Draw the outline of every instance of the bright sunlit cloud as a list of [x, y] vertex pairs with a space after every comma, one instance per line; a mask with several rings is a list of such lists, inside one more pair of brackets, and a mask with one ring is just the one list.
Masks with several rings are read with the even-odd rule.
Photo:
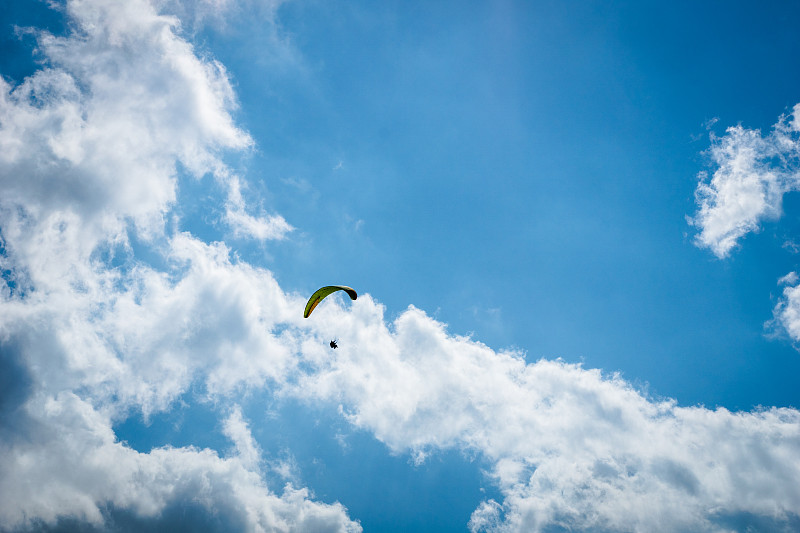
[[728, 128], [722, 137], [711, 136], [712, 145], [709, 151], [715, 169], [710, 179], [705, 173], [701, 174], [696, 193], [696, 198], [699, 209], [692, 223], [701, 230], [696, 240], [698, 245], [709, 248], [719, 258], [727, 257], [742, 237], [751, 232], [759, 230], [761, 221], [778, 219], [782, 213], [782, 201], [784, 194], [800, 188], [800, 137], [797, 115], [800, 111], [799, 104], [791, 117], [781, 117], [768, 135], [762, 135], [760, 131], [747, 129], [739, 125]]
[[742, 513], [769, 516], [781, 524], [800, 504], [800, 492], [795, 485], [800, 457], [800, 413], [792, 409], [772, 409], [751, 413], [732, 413], [724, 409], [682, 408], [673, 401], [647, 398], [619, 377], [561, 362], [543, 360], [527, 365], [519, 354], [498, 352], [466, 338], [449, 335], [443, 326], [412, 307], [390, 325], [383, 320], [382, 309], [360, 299], [352, 313], [329, 316], [355, 345], [341, 350], [334, 362], [327, 362], [297, 383], [296, 395], [341, 404], [346, 417], [355, 425], [368, 429], [397, 452], [408, 452], [422, 462], [427, 455], [452, 447], [489, 457], [493, 466], [491, 473], [506, 499], [502, 502], [484, 502], [471, 519], [475, 532], [497, 523], [497, 530], [537, 531], [554, 524], [577, 530], [716, 530], [725, 519]]

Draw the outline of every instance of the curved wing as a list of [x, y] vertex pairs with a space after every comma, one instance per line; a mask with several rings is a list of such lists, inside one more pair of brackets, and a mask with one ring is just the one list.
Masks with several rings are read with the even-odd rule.
[[336, 285], [334, 286], [326, 286], [319, 289], [312, 294], [305, 307], [304, 318], [308, 318], [311, 313], [314, 309], [324, 298], [333, 293], [341, 290], [346, 292], [352, 301], [357, 299], [357, 294], [355, 290], [347, 286]]

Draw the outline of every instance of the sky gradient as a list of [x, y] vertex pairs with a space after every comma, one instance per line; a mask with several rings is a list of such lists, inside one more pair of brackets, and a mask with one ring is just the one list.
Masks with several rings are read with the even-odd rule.
[[[0, 532], [121, 531], [793, 531], [800, 528], [800, 353], [800, 200], [800, 74], [791, 67], [800, 50], [795, 28], [800, 8], [790, 3], [628, 2], [363, 2], [179, 0], [6, 1], [0, 8], [0, 490]], [[343, 283], [359, 291], [358, 301], [332, 296], [303, 320], [304, 302], [316, 288]]]

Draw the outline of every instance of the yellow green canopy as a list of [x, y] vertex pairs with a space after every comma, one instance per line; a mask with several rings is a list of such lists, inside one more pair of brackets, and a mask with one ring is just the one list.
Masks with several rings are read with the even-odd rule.
[[357, 300], [357, 294], [355, 290], [347, 286], [341, 286], [337, 285], [335, 286], [325, 286], [319, 289], [312, 294], [305, 307], [304, 318], [308, 318], [311, 313], [314, 309], [324, 298], [333, 293], [342, 290], [346, 292], [352, 300]]

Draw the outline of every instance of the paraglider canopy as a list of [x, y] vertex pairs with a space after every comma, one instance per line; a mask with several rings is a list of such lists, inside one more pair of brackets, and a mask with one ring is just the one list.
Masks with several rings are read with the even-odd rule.
[[312, 294], [306, 305], [304, 313], [304, 318], [308, 318], [311, 313], [315, 308], [324, 298], [333, 293], [341, 290], [346, 292], [352, 301], [357, 299], [357, 294], [355, 290], [347, 286], [336, 285], [334, 286], [326, 286], [319, 289]]

